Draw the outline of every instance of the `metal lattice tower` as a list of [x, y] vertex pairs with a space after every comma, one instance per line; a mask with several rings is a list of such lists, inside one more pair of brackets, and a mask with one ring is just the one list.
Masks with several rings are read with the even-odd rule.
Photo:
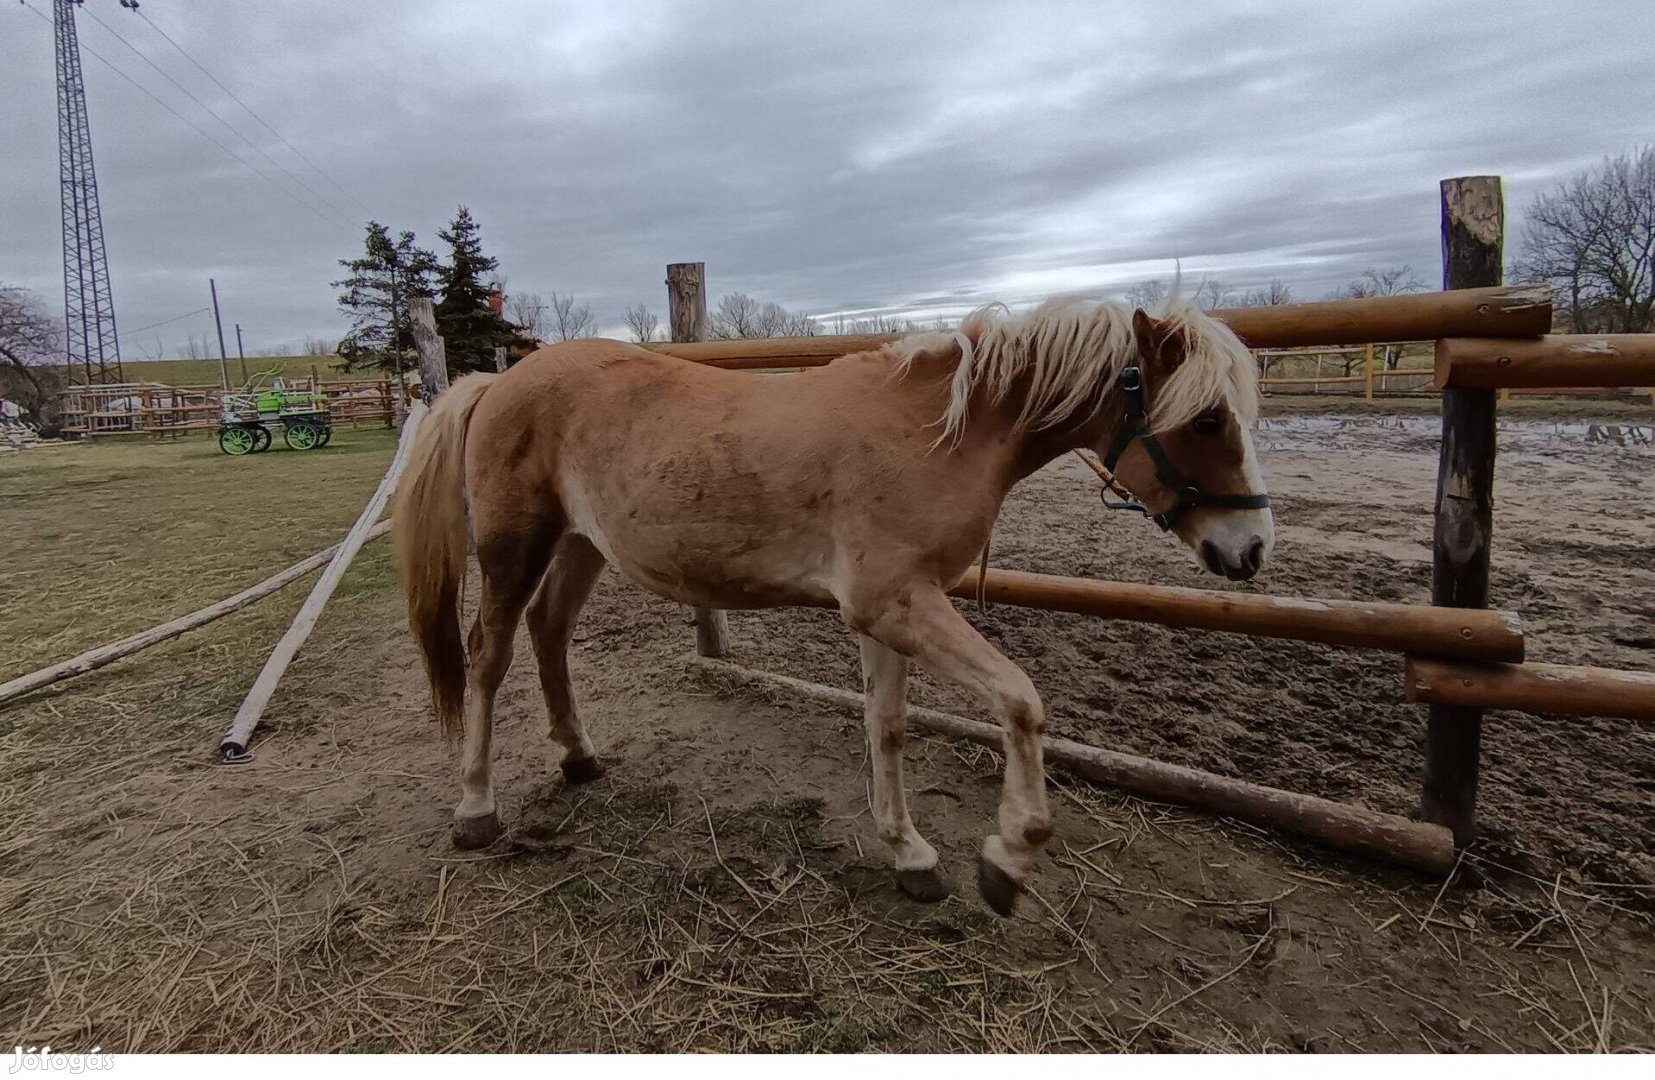
[[72, 381], [78, 371], [86, 384], [123, 381], [92, 150], [79, 49], [73, 10], [81, 0], [54, 0], [54, 14], [65, 293], [66, 361]]

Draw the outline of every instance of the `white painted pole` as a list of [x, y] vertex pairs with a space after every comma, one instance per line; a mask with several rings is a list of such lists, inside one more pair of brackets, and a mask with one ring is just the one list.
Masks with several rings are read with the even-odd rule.
[[258, 678], [221, 738], [220, 755], [224, 763], [239, 763], [252, 760], [248, 749], [252, 733], [269, 702], [283, 673], [312, 630], [324, 607], [384, 509], [408, 460], [420, 423], [427, 411], [424, 403], [416, 403], [410, 410], [400, 436], [396, 454], [384, 477], [285, 634], [273, 650]]

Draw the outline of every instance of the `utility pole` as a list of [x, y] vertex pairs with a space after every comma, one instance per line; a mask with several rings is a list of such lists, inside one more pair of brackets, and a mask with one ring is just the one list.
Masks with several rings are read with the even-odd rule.
[[240, 362], [240, 369], [244, 385], [248, 380], [248, 374], [243, 347], [242, 330], [239, 323], [235, 323], [235, 332], [238, 348], [238, 359]]
[[230, 388], [227, 364], [227, 353], [216, 291], [216, 282], [210, 277], [209, 281], [218, 340], [221, 357], [221, 372], [223, 387], [227, 392]]

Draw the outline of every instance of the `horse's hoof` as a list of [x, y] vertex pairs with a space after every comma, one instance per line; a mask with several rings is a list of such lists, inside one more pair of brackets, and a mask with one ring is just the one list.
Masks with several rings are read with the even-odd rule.
[[946, 898], [952, 891], [951, 886], [941, 875], [936, 867], [921, 869], [898, 869], [893, 872], [899, 889], [913, 900], [925, 903], [936, 903]]
[[474, 850], [488, 847], [498, 838], [502, 831], [500, 821], [496, 812], [492, 812], [474, 817], [455, 817], [451, 830], [451, 840], [454, 847], [459, 850]]
[[561, 769], [566, 781], [572, 784], [585, 784], [596, 780], [602, 776], [605, 770], [595, 755], [584, 759], [566, 760], [561, 764]]
[[999, 916], [1010, 917], [1014, 911], [1018, 894], [1022, 891], [1022, 886], [1001, 868], [986, 857], [980, 855], [978, 866], [978, 890], [985, 903]]

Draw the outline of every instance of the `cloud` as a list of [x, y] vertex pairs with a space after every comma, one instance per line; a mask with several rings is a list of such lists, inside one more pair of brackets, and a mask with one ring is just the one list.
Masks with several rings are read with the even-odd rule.
[[[1182, 266], [1241, 287], [1278, 276], [1316, 297], [1373, 265], [1408, 262], [1429, 280], [1437, 263], [1437, 180], [1485, 170], [1506, 176], [1514, 246], [1524, 202], [1575, 170], [1648, 137], [1637, 125], [1655, 106], [1640, 3], [1600, 3], [1565, 27], [1555, 6], [1505, 3], [1447, 21], [1434, 3], [1153, 5], [920, 3], [628, 5], [503, 0], [483, 8], [426, 1], [192, 6], [146, 4], [143, 11], [329, 174], [320, 177], [183, 59], [142, 18], [96, 0], [87, 6], [309, 186], [301, 187], [177, 92], [83, 12], [81, 39], [270, 176], [262, 180], [88, 55], [85, 66], [119, 320], [134, 328], [202, 306], [209, 275], [254, 347], [341, 328], [333, 298], [338, 259], [355, 255], [368, 213], [431, 244], [457, 204], [470, 205], [513, 290], [577, 292], [617, 333], [626, 304], [662, 306], [665, 262], [705, 260], [713, 294], [739, 289], [810, 312], [950, 313], [995, 297], [1019, 302], [1053, 291], [1108, 290]], [[42, 20], [16, 6], [0, 21], [0, 189], [6, 192], [0, 275], [56, 300], [60, 285], [51, 35]], [[207, 327], [188, 320], [160, 330], [163, 348]], [[157, 348], [135, 337], [125, 351]]]

